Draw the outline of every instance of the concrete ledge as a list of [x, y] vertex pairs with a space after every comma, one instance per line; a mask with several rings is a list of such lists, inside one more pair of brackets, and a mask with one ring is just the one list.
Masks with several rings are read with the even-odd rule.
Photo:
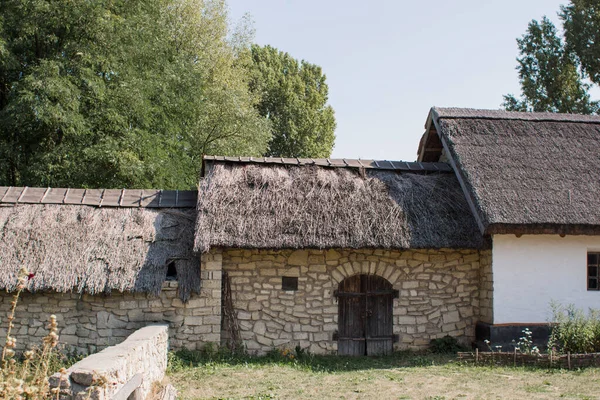
[[105, 349], [82, 360], [70, 367], [62, 381], [59, 373], [53, 375], [50, 379], [51, 387], [61, 386], [61, 398], [78, 400], [90, 398], [96, 400], [109, 400], [135, 375], [139, 373], [143, 374], [142, 384], [138, 390], [141, 398], [145, 398], [150, 392], [152, 383], [163, 379], [167, 365], [168, 339], [168, 324], [156, 324], [139, 329], [132, 334], [122, 343]]

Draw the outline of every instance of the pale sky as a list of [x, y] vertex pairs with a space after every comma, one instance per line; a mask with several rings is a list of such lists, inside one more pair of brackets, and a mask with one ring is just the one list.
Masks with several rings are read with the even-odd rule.
[[516, 69], [517, 45], [515, 39], [524, 33], [530, 20], [546, 15], [560, 26], [557, 13], [566, 0], [509, 0], [497, 1], [475, 0], [386, 1], [330, 0], [228, 0], [232, 19], [237, 20], [246, 12], [252, 16], [256, 33], [255, 42], [262, 45], [268, 44], [322, 67], [329, 86], [329, 102], [335, 110], [337, 124], [335, 149], [332, 156], [336, 158], [366, 158], [415, 161], [418, 142], [424, 130], [424, 125], [430, 106], [499, 109], [502, 102], [502, 94], [520, 92]]

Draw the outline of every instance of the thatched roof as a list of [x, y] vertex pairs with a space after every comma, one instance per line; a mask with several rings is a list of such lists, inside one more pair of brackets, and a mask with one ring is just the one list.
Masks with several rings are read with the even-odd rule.
[[[198, 259], [192, 252], [195, 208], [149, 208], [139, 205], [126, 207], [114, 206], [102, 207], [83, 205], [61, 204], [62, 199], [44, 200], [60, 204], [42, 204], [39, 198], [36, 204], [16, 204], [15, 199], [9, 198], [0, 203], [0, 288], [12, 291], [15, 286], [19, 269], [24, 267], [36, 276], [28, 282], [31, 291], [48, 290], [96, 294], [114, 291], [147, 292], [158, 294], [165, 279], [168, 264], [173, 261], [177, 272], [180, 296], [184, 301], [194, 292], [200, 292], [200, 269]], [[0, 192], [14, 193], [17, 189], [0, 188]], [[191, 192], [183, 195], [196, 199], [196, 194]], [[174, 192], [163, 192], [167, 198]], [[107, 196], [120, 191], [107, 191]], [[31, 194], [36, 192], [36, 188], [30, 188]], [[36, 203], [30, 198], [29, 203]]]
[[[484, 243], [453, 173], [439, 170], [449, 170], [446, 164], [414, 163], [420, 172], [387, 168], [328, 167], [325, 159], [293, 164], [279, 159], [268, 159], [258, 162], [238, 161], [211, 158], [206, 160], [205, 176], [200, 183], [195, 245], [196, 251], [205, 252], [212, 247], [257, 248], [459, 248], [480, 248]], [[349, 166], [358, 160], [347, 160]]]
[[[600, 233], [600, 170], [598, 166], [600, 159], [600, 116], [541, 113], [522, 113], [482, 110], [433, 108], [430, 116], [431, 128], [439, 134], [445, 150], [438, 153], [438, 157], [447, 153], [465, 187], [465, 192], [471, 202], [482, 231], [488, 233], [578, 233], [583, 234]], [[431, 159], [431, 153], [425, 153], [426, 147], [436, 146], [426, 132], [420, 152], [420, 159]]]

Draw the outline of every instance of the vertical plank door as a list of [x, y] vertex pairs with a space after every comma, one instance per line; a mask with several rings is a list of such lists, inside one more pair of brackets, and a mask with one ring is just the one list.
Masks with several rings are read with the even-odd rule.
[[365, 326], [366, 297], [361, 293], [361, 275], [356, 275], [346, 279], [339, 284], [338, 293], [338, 308], [339, 312], [338, 319], [338, 354], [354, 356], [366, 355]]
[[363, 278], [364, 290], [366, 294], [367, 305], [366, 312], [366, 351], [367, 355], [387, 355], [392, 353], [393, 347], [393, 324], [392, 320], [393, 312], [393, 304], [394, 292], [391, 284], [386, 280], [378, 276], [368, 275]]

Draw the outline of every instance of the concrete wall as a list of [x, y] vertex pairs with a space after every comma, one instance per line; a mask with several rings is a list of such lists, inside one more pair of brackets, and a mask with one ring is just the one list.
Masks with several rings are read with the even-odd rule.
[[514, 235], [493, 235], [493, 261], [492, 265], [494, 281], [493, 324], [525, 323], [546, 323], [551, 316], [549, 305], [553, 300], [565, 305], [572, 304], [586, 310], [590, 307], [600, 308], [600, 291], [587, 291], [587, 251], [600, 251], [600, 237], [593, 236], [525, 235], [519, 238]]
[[[79, 353], [88, 354], [121, 342], [136, 330], [151, 323], [167, 323], [169, 327], [170, 347], [174, 349], [182, 348], [199, 349], [207, 342], [219, 343], [221, 326], [221, 252], [215, 251], [202, 256], [201, 291], [200, 295], [192, 295], [188, 303], [182, 303], [177, 294], [178, 283], [174, 281], [165, 281], [161, 294], [157, 297], [142, 293], [135, 294], [114, 292], [109, 295], [81, 295], [73, 293], [64, 294], [52, 292], [34, 293], [23, 292], [19, 300], [12, 334], [17, 340], [17, 349], [22, 350], [28, 346], [41, 344], [41, 340], [47, 333], [46, 326], [51, 314], [56, 315], [59, 328], [60, 343], [66, 346], [66, 350], [73, 350]], [[5, 319], [11, 307], [12, 294], [2, 293], [0, 297], [0, 342], [5, 340], [7, 324]]]
[[[433, 250], [411, 251], [359, 250], [303, 250], [295, 251], [223, 250], [223, 269], [228, 272], [231, 282], [233, 303], [244, 342], [250, 352], [263, 353], [275, 347], [294, 347], [298, 345], [315, 353], [335, 352], [338, 347], [332, 336], [338, 328], [338, 307], [334, 292], [344, 278], [357, 274], [376, 274], [388, 280], [400, 293], [400, 298], [393, 301], [393, 329], [400, 339], [395, 348], [423, 348], [428, 346], [431, 339], [450, 335], [460, 338], [466, 342], [474, 339], [474, 326], [480, 315], [480, 252], [473, 250]], [[298, 277], [298, 291], [282, 291], [282, 276]], [[484, 261], [489, 262], [489, 251], [484, 254]]]
[[[100, 352], [87, 357], [71, 366], [61, 378], [61, 373], [57, 373], [50, 378], [50, 386], [54, 388], [60, 385], [61, 389], [61, 399], [68, 400], [92, 399], [97, 400], [111, 400], [136, 374], [142, 374], [141, 385], [138, 387], [135, 398], [145, 399], [151, 391], [153, 383], [163, 381], [167, 366], [167, 356], [169, 344], [168, 331], [168, 324], [148, 326], [136, 331], [120, 344], [105, 349]], [[105, 383], [99, 384], [100, 379]]]

